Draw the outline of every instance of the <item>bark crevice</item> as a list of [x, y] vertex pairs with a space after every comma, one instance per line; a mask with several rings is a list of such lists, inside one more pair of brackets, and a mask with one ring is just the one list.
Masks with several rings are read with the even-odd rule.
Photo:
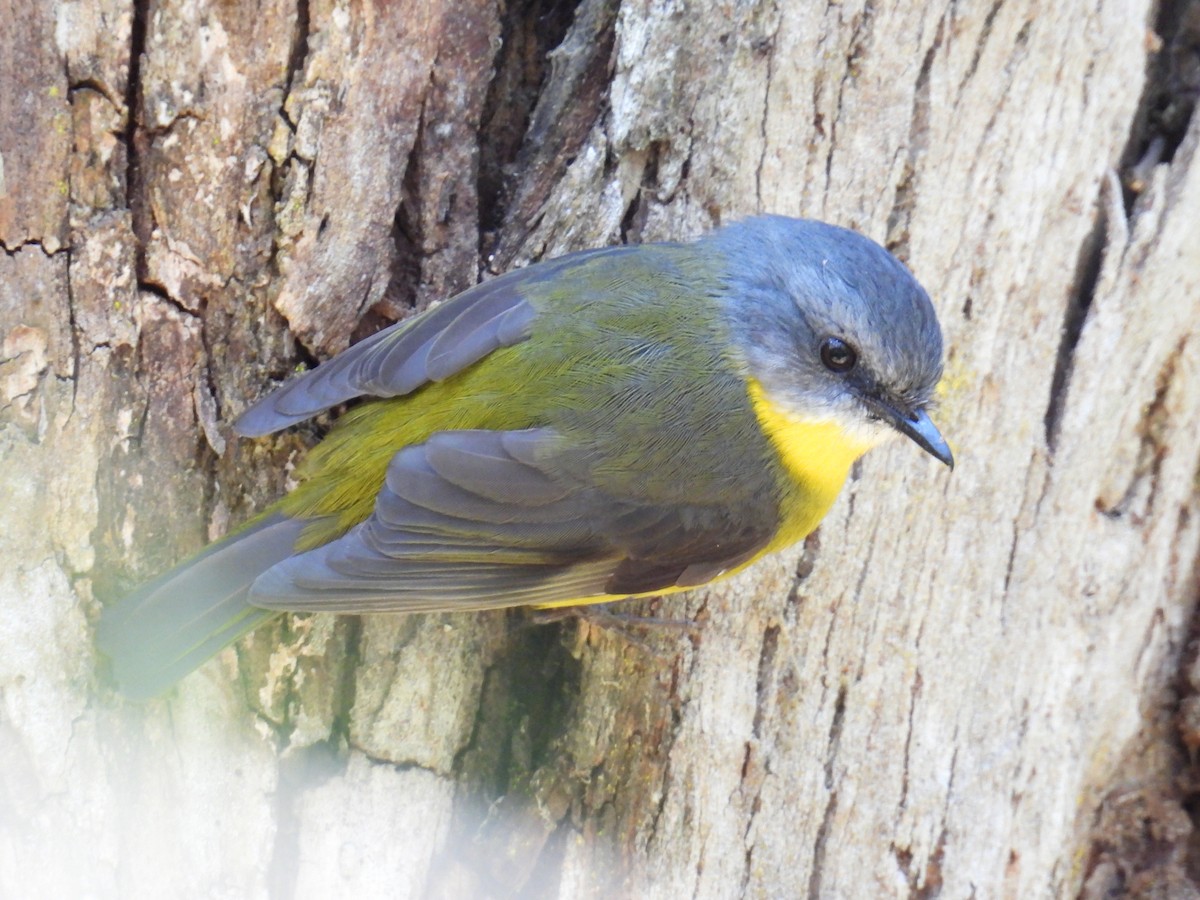
[[1092, 228], [1080, 246], [1076, 259], [1075, 275], [1071, 282], [1073, 286], [1065, 306], [1049, 394], [1049, 400], [1044, 418], [1044, 440], [1052, 457], [1056, 450], [1070, 386], [1075, 351], [1096, 292], [1108, 243], [1107, 204], [1103, 203], [1102, 193], [1094, 202]]
[[822, 887], [825, 860], [834, 817], [838, 807], [838, 796], [837, 779], [834, 773], [834, 765], [839, 751], [847, 701], [847, 688], [840, 684], [826, 743], [827, 748], [824, 766], [824, 785], [828, 793], [821, 823], [817, 831], [811, 854], [811, 869], [808, 884], [808, 897], [812, 900], [818, 900], [823, 896]]

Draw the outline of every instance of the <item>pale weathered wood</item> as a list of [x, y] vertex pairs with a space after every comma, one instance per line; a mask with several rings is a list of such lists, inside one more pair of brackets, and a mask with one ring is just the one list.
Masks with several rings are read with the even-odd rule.
[[[1127, 212], [1115, 174], [1135, 129], [1154, 40], [1149, 2], [673, 4], [583, 0], [572, 13], [547, 2], [211, 3], [201, 0], [76, 0], [58, 5], [1, 3], [0, 120], [0, 756], [0, 896], [751, 896], [1060, 896], [1122, 889], [1137, 866], [1121, 859], [1110, 821], [1127, 792], [1157, 785], [1171, 844], [1185, 845], [1191, 826], [1172, 780], [1186, 761], [1175, 745], [1175, 683], [1198, 599], [1200, 420], [1200, 126], [1164, 164], [1144, 167], [1142, 189]], [[294, 619], [263, 629], [189, 678], [170, 697], [131, 707], [110, 692], [90, 645], [98, 608], [270, 502], [315, 430], [247, 442], [229, 432], [233, 416], [288, 372], [494, 271], [585, 245], [688, 236], [757, 209], [816, 217], [859, 228], [899, 252], [935, 297], [949, 345], [940, 421], [959, 459], [952, 474], [900, 442], [865, 459], [817, 536], [710, 591], [630, 607], [698, 627], [532, 626], [523, 614]], [[1181, 866], [1151, 876], [1188, 887]]]

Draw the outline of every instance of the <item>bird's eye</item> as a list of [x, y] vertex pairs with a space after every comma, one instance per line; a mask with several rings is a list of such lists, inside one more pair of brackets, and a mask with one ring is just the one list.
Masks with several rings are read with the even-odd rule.
[[820, 354], [823, 364], [831, 371], [837, 373], [845, 373], [851, 370], [857, 363], [857, 354], [853, 347], [840, 338], [834, 337], [829, 337], [823, 340], [820, 349]]

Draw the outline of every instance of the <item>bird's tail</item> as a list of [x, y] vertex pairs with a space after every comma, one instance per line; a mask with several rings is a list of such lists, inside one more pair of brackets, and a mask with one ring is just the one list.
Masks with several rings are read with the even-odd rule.
[[105, 610], [97, 626], [96, 643], [100, 652], [109, 658], [115, 679], [122, 693], [138, 700], [159, 694], [228, 645], [278, 613], [254, 607], [246, 601], [247, 592], [259, 574], [291, 554], [305, 523], [273, 514], [216, 543], [137, 591], [134, 595]]

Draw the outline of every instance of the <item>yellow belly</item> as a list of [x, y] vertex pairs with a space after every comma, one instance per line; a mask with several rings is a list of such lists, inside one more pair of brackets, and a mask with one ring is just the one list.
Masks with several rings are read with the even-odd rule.
[[[588, 605], [612, 602], [620, 600], [655, 597], [678, 593], [688, 590], [693, 590], [694, 586], [684, 587], [670, 586], [658, 590], [635, 594], [604, 594], [588, 597], [537, 604], [533, 608], [540, 609], [553, 609], [581, 605]], [[721, 574], [714, 581], [723, 579], [732, 575], [756, 561], [752, 560], [744, 565]]]

